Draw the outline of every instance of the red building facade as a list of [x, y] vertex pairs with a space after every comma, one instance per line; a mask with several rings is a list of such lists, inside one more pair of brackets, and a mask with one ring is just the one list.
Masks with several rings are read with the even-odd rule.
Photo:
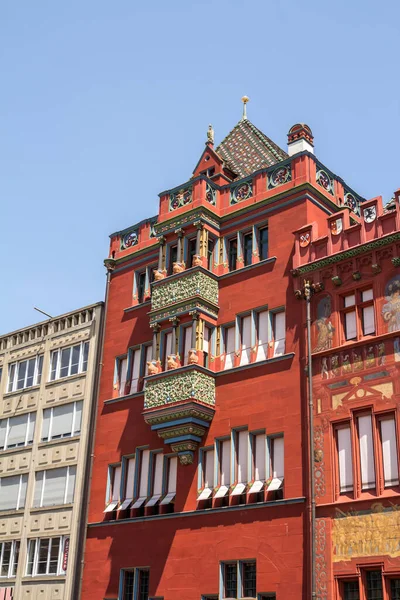
[[[340, 270], [333, 272], [327, 285], [318, 265], [333, 254], [392, 234], [393, 213], [376, 219], [383, 226], [372, 233], [363, 222], [364, 201], [314, 157], [312, 131], [305, 125], [295, 125], [289, 132], [287, 154], [244, 117], [215, 150], [212, 131], [190, 181], [160, 194], [159, 215], [111, 236], [106, 307], [106, 322], [82, 593], [82, 599], [133, 600], [191, 600], [223, 598], [306, 598], [310, 595], [308, 430], [306, 380], [305, 302], [299, 301], [307, 278], [313, 281], [314, 376], [316, 453], [312, 462], [318, 498], [317, 530], [320, 542], [318, 549], [318, 588], [321, 598], [342, 597], [341, 580], [334, 588], [336, 573], [354, 578], [355, 569], [336, 561], [332, 540], [341, 539], [340, 527], [334, 530], [337, 502], [346, 514], [348, 498], [343, 498], [334, 480], [334, 464], [328, 451], [331, 430], [337, 432], [329, 403], [333, 348], [344, 343], [332, 315], [350, 313], [352, 304], [339, 309], [329, 286], [339, 291]], [[363, 269], [359, 263], [350, 276], [359, 271], [363, 286], [354, 285], [357, 336], [361, 311], [366, 310], [370, 320], [375, 300], [370, 296]], [[372, 385], [386, 385], [381, 348], [374, 349], [377, 376]], [[338, 388], [335, 408], [347, 406], [346, 394], [355, 390], [353, 383]], [[321, 239], [328, 222], [342, 231]], [[381, 488], [389, 503], [395, 491]], [[389, 362], [389, 345], [385, 346], [385, 360]], [[392, 420], [384, 431], [393, 432]], [[346, 364], [339, 358], [341, 373]]]
[[323, 227], [311, 222], [297, 231], [293, 274], [297, 294], [300, 298], [306, 280], [314, 291], [311, 302], [312, 334], [313, 392], [315, 411], [314, 444], [314, 471], [316, 486], [317, 587], [320, 598], [397, 600], [400, 596], [399, 427], [400, 302], [399, 244], [400, 238], [399, 203], [400, 189], [384, 209], [380, 197], [364, 202], [358, 215], [350, 214], [347, 208], [328, 218]]

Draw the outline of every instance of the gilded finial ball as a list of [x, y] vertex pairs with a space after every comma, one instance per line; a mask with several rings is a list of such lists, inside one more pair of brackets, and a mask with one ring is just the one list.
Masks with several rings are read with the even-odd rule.
[[250, 100], [248, 96], [244, 95], [246, 96], [243, 96], [241, 100], [243, 100], [241, 101], [245, 104]]

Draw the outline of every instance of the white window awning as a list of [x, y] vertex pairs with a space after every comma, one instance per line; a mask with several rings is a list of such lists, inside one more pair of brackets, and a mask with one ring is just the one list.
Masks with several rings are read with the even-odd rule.
[[237, 483], [231, 494], [231, 496], [238, 495], [242, 494], [244, 491], [246, 487], [247, 486], [243, 483]]
[[123, 510], [127, 509], [132, 502], [133, 502], [133, 498], [126, 498], [118, 508], [118, 510]]
[[197, 501], [199, 501], [207, 499], [211, 496], [212, 493], [212, 489], [205, 487], [207, 488], [204, 488], [197, 499]]
[[141, 507], [143, 503], [144, 503], [147, 498], [142, 496], [137, 499], [132, 506], [132, 509], [135, 509]]
[[249, 491], [249, 494], [256, 493], [260, 492], [263, 487], [264, 483], [263, 481], [257, 480], [252, 484], [252, 485]]
[[215, 495], [215, 498], [219, 498], [224, 497], [227, 493], [229, 489], [227, 486], [223, 485], [222, 484]]
[[106, 513], [110, 512], [114, 510], [118, 504], [119, 501], [111, 501], [106, 507], [104, 511], [104, 513]]
[[145, 506], [148, 507], [154, 506], [158, 501], [161, 497], [161, 494], [156, 494], [155, 496], [154, 494], [146, 504]]
[[267, 489], [268, 492], [277, 490], [281, 488], [283, 483], [283, 479], [275, 478], [273, 478]]
[[161, 502], [160, 505], [165, 505], [170, 503], [175, 498], [176, 492], [171, 492], [167, 494]]

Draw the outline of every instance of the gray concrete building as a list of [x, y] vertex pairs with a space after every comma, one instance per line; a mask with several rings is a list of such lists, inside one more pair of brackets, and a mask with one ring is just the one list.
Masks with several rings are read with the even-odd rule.
[[0, 600], [77, 600], [79, 594], [90, 466], [90, 452], [94, 422], [93, 415], [97, 392], [103, 312], [103, 303], [98, 303], [11, 333], [0, 337]]

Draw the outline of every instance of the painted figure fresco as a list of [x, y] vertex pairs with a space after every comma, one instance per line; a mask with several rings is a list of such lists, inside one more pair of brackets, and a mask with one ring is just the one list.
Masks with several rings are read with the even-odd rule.
[[316, 344], [313, 350], [315, 352], [331, 349], [332, 345], [334, 328], [330, 319], [331, 313], [331, 300], [330, 296], [326, 296], [321, 298], [317, 306], [317, 318], [315, 322], [315, 326], [317, 330], [317, 339]]
[[388, 327], [388, 332], [392, 332], [400, 330], [400, 275], [396, 275], [386, 284], [385, 295], [386, 302], [383, 306], [382, 311], [382, 316]]

